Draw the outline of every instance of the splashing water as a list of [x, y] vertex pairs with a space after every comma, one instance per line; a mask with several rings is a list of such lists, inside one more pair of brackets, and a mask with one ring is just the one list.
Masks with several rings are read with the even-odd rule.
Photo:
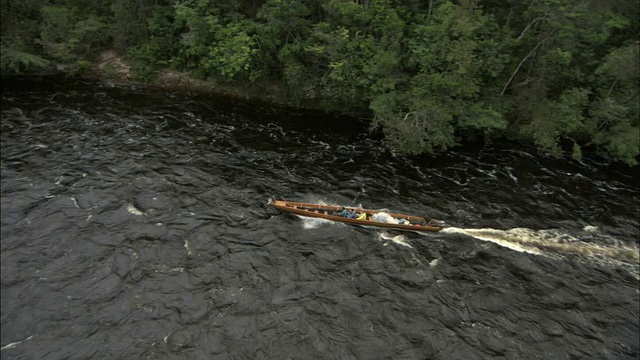
[[410, 248], [414, 248], [406, 241], [408, 240], [406, 235], [400, 234], [402, 235], [395, 235], [395, 236], [386, 232], [382, 232], [380, 233], [379, 234], [379, 238], [383, 240], [389, 240], [394, 243], [397, 244]]
[[344, 224], [321, 218], [313, 218], [305, 217], [297, 215], [301, 220], [302, 218], [302, 224], [303, 228], [307, 230], [312, 229], [316, 229], [322, 226], [334, 225], [339, 226]]

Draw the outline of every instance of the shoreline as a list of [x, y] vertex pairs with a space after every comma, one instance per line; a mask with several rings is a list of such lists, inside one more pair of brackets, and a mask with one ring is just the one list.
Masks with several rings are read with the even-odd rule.
[[[359, 109], [355, 109], [339, 111], [325, 108], [319, 101], [302, 101], [298, 103], [288, 100], [282, 89], [276, 82], [262, 81], [255, 82], [239, 81], [232, 85], [222, 84], [212, 80], [203, 80], [192, 77], [185, 73], [167, 68], [158, 71], [149, 82], [133, 79], [131, 67], [125, 61], [123, 56], [118, 55], [112, 50], [107, 50], [100, 54], [89, 70], [82, 73], [76, 73], [65, 71], [67, 67], [63, 65], [58, 65], [36, 74], [8, 75], [2, 76], [64, 76], [70, 79], [74, 78], [100, 82], [108, 86], [136, 86], [154, 89], [223, 97], [233, 100], [255, 102], [261, 105], [300, 111], [315, 111], [334, 117], [347, 117], [352, 118], [365, 126], [369, 126], [372, 118], [372, 113]], [[486, 144], [481, 145], [473, 141], [458, 145], [453, 148], [459, 149], [482, 149], [494, 147], [498, 143], [512, 143], [507, 137], [493, 142], [493, 146]], [[607, 159], [592, 151], [585, 151], [584, 157], [599, 162], [607, 162], [616, 169], [622, 167], [619, 161]], [[539, 152], [532, 148], [532, 144], [521, 145], [527, 152], [534, 153], [550, 161], [568, 160], [568, 157], [557, 158]], [[619, 169], [626, 173], [629, 169], [634, 176], [640, 176], [640, 165], [636, 165], [624, 170]], [[375, 133], [379, 134], [379, 130], [372, 132], [371, 136], [376, 137]]]
[[131, 66], [127, 64], [124, 58], [111, 49], [101, 53], [98, 61], [92, 67], [89, 73], [79, 76], [108, 83], [123, 85], [135, 85], [169, 90], [190, 92], [208, 95], [221, 96], [239, 100], [259, 102], [264, 105], [276, 106], [299, 110], [309, 110], [318, 111], [330, 115], [355, 117], [361, 120], [366, 119], [370, 123], [372, 115], [369, 111], [364, 111], [356, 109], [348, 110], [332, 110], [322, 106], [318, 101], [304, 100], [297, 102], [289, 100], [287, 95], [277, 81], [262, 80], [257, 82], [243, 81], [236, 81], [233, 85], [220, 83], [213, 80], [205, 80], [194, 78], [183, 72], [167, 68], [158, 71], [149, 82], [145, 82], [133, 79]]

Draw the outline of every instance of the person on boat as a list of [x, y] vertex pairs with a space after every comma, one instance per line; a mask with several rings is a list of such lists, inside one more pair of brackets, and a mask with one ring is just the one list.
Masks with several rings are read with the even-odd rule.
[[350, 219], [355, 219], [359, 216], [358, 215], [355, 211], [356, 210], [350, 209], [349, 209], [347, 217]]
[[359, 215], [356, 219], [357, 220], [366, 220], [367, 214], [363, 212], [363, 213]]
[[348, 217], [349, 213], [347, 209], [343, 207], [342, 206], [342, 211], [340, 212], [340, 216], [347, 217]]

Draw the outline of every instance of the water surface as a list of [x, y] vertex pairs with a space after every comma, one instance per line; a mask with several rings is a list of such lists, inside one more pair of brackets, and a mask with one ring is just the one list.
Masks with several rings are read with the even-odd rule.
[[[2, 80], [1, 131], [1, 354], [3, 359], [169, 359], [539, 359], [634, 359], [639, 355], [638, 235], [640, 194], [637, 169], [612, 166], [599, 160], [569, 161], [551, 160], [508, 146], [453, 151], [440, 156], [404, 157], [391, 153], [356, 120], [199, 95], [174, 93], [139, 87], [111, 87], [99, 83], [10, 78]], [[404, 234], [307, 219], [277, 212], [268, 203], [273, 198], [387, 209], [445, 219], [452, 227], [440, 233]]]

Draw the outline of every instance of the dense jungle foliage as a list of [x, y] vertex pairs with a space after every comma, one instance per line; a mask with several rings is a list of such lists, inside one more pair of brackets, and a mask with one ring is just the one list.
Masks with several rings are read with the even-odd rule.
[[408, 155], [445, 150], [463, 142], [504, 138], [535, 144], [542, 153], [580, 158], [583, 151], [596, 151], [601, 155], [634, 165], [639, 153], [639, 1], [621, 0], [349, 0], [109, 0], [1, 0], [1, 66], [3, 74], [35, 71], [52, 66], [64, 65], [68, 71], [81, 72], [91, 67], [101, 49], [115, 49], [126, 56], [137, 80], [151, 80], [159, 69], [173, 68], [198, 78], [231, 84], [275, 84], [294, 104], [315, 103], [330, 111], [348, 110], [370, 114], [372, 128], [383, 131], [387, 145]]

